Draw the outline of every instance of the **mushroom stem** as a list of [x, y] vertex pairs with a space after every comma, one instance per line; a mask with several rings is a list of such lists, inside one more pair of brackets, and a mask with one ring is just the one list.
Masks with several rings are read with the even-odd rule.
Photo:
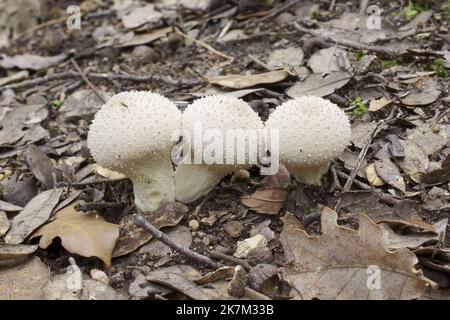
[[328, 170], [330, 162], [320, 163], [312, 165], [301, 164], [289, 163], [285, 163], [285, 165], [288, 170], [294, 177], [298, 182], [313, 185], [321, 185], [321, 178]]
[[[132, 170], [127, 170], [126, 174], [133, 182], [133, 186], [136, 206], [142, 211], [146, 212], [156, 210], [166, 203], [175, 202], [174, 173], [170, 159], [151, 159], [144, 159], [146, 160], [135, 164]], [[149, 162], [153, 163], [152, 166], [147, 165]]]
[[214, 188], [229, 171], [221, 170], [217, 166], [211, 165], [209, 166], [201, 164], [184, 164], [178, 166], [175, 172], [175, 195], [176, 200], [185, 203], [189, 203], [207, 194], [214, 189]]

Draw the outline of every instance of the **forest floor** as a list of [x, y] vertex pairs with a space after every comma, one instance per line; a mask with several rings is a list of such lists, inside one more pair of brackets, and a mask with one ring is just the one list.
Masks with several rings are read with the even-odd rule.
[[[450, 1], [378, 1], [378, 6], [367, 11], [368, 1], [277, 1], [263, 0], [227, 1], [154, 1], [82, 1], [79, 29], [74, 11], [66, 13], [71, 1], [4, 0], [0, 2], [0, 75], [0, 299], [24, 298], [39, 299], [209, 299], [314, 298], [327, 299], [374, 298], [397, 299], [450, 299], [450, 239], [447, 226], [450, 213], [450, 69]], [[112, 94], [128, 90], [151, 90], [172, 99], [181, 110], [201, 95], [219, 93], [245, 99], [264, 121], [275, 108], [290, 98], [308, 95], [324, 97], [344, 109], [352, 124], [351, 145], [333, 162], [320, 187], [295, 183], [284, 168], [274, 177], [262, 177], [256, 167], [225, 178], [209, 195], [190, 204], [172, 204], [143, 216], [167, 235], [170, 241], [188, 252], [174, 251], [134, 224], [135, 209], [131, 180], [99, 176], [86, 143], [87, 131], [95, 113]], [[372, 266], [381, 271], [381, 283], [371, 288], [366, 279]], [[201, 254], [208, 262], [191, 257], [193, 252]]]

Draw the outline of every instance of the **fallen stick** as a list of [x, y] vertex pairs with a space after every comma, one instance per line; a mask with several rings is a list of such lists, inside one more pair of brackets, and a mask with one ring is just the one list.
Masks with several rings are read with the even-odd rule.
[[355, 42], [350, 40], [340, 39], [336, 39], [329, 36], [323, 35], [319, 32], [315, 30], [306, 28], [302, 26], [297, 23], [294, 23], [295, 28], [299, 31], [305, 33], [312, 35], [312, 36], [320, 38], [328, 42], [331, 42], [340, 45], [360, 50], [365, 50], [369, 51], [383, 54], [392, 57], [396, 56], [401, 54], [401, 52], [394, 50], [390, 50], [386, 48], [379, 46], [367, 45]]
[[230, 262], [237, 265], [241, 265], [246, 271], [248, 271], [252, 268], [250, 264], [247, 262], [243, 260], [233, 257], [232, 257], [216, 251], [212, 251], [214, 252], [211, 252], [210, 257], [214, 259], [219, 259], [221, 260]]
[[279, 7], [277, 8], [275, 8], [264, 17], [260, 19], [261, 23], [263, 21], [266, 21], [273, 18], [277, 16], [285, 11], [289, 10], [292, 7], [298, 4], [302, 0], [292, 0], [288, 2], [287, 2]]
[[[117, 80], [137, 82], [145, 82], [149, 81], [160, 82], [175, 86], [193, 86], [201, 84], [202, 81], [193, 79], [187, 80], [176, 80], [168, 76], [149, 75], [143, 76], [109, 74], [97, 73], [89, 73], [85, 75], [88, 79], [97, 80], [109, 80], [107, 81]], [[0, 91], [8, 89], [23, 89], [43, 84], [52, 81], [70, 79], [80, 79], [84, 78], [77, 71], [68, 71], [60, 73], [48, 75], [39, 78], [27, 80], [21, 82], [3, 86], [0, 86]]]
[[175, 32], [179, 35], [185, 38], [194, 42], [198, 45], [202, 47], [219, 56], [228, 60], [233, 60], [234, 58], [219, 51], [208, 44], [202, 41], [192, 37], [180, 31], [179, 29], [175, 28]]
[[215, 269], [221, 268], [221, 264], [215, 262], [209, 258], [205, 256], [192, 251], [188, 249], [184, 248], [170, 240], [166, 235], [145, 219], [142, 215], [136, 214], [134, 220], [135, 224], [148, 232], [155, 238], [163, 243], [173, 250], [178, 252], [188, 257], [193, 260], [198, 262], [209, 266]]
[[88, 85], [97, 97], [104, 103], [106, 103], [106, 99], [103, 96], [91, 82], [86, 76], [81, 69], [77, 62], [73, 59], [70, 60], [72, 64], [76, 69], [79, 74], [82, 78], [84, 82]]

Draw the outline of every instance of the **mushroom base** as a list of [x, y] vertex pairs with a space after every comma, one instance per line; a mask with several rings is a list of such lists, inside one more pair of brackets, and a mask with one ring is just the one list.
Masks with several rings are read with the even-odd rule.
[[142, 211], [155, 211], [163, 205], [167, 203], [175, 201], [174, 174], [170, 159], [147, 159], [143, 162], [138, 164], [133, 164], [133, 170], [128, 170], [124, 173], [132, 180], [135, 198], [135, 205]]
[[176, 200], [185, 203], [190, 203], [211, 192], [224, 176], [234, 171], [235, 168], [231, 169], [226, 166], [220, 166], [196, 164], [183, 164], [178, 166], [175, 172], [175, 188]]
[[325, 163], [320, 163], [313, 165], [304, 165], [284, 163], [286, 167], [291, 174], [298, 182], [311, 185], [320, 185], [322, 176], [327, 173], [330, 163], [329, 161]]

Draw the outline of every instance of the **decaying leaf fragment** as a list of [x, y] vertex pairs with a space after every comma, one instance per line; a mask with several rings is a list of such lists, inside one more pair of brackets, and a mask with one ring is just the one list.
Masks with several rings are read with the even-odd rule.
[[33, 238], [41, 236], [39, 243], [40, 248], [46, 249], [52, 243], [53, 239], [57, 237], [61, 238], [61, 243], [64, 248], [72, 253], [87, 257], [95, 256], [101, 259], [108, 268], [111, 264], [111, 255], [119, 235], [119, 226], [105, 221], [95, 212], [90, 213], [76, 212], [74, 204], [61, 210], [56, 216], [55, 220], [45, 225], [36, 231], [31, 237]]
[[18, 264], [22, 262], [27, 259], [29, 255], [36, 251], [38, 247], [37, 245], [16, 245], [0, 244], [0, 267], [11, 266]]
[[37, 257], [33, 257], [21, 265], [4, 269], [0, 269], [0, 300], [38, 300], [44, 298], [44, 294], [43, 289], [50, 279], [50, 269]]
[[5, 238], [5, 242], [9, 244], [17, 244], [21, 243], [35, 230], [46, 222], [49, 218], [53, 210], [58, 203], [63, 190], [60, 188], [45, 191], [33, 198], [20, 213], [13, 218], [10, 229]]
[[[152, 235], [143, 229], [137, 226], [134, 222], [134, 217], [130, 215], [126, 215], [120, 222], [121, 230], [120, 235], [113, 252], [113, 257], [119, 257], [134, 251], [135, 250], [148, 242], [152, 239]], [[188, 209], [183, 203], [170, 203], [154, 212], [149, 212], [143, 213], [144, 218], [151, 222], [156, 227], [159, 229], [166, 227], [175, 226], [179, 223], [188, 211]]]
[[374, 300], [383, 299], [412, 299], [420, 297], [433, 282], [424, 277], [421, 271], [416, 270], [415, 266], [418, 262], [416, 256], [406, 248], [393, 251], [388, 250], [389, 241], [387, 236], [378, 225], [365, 215], [359, 215], [359, 229], [355, 230], [337, 225], [337, 213], [327, 207], [322, 210], [322, 236], [309, 236], [304, 230], [293, 214], [288, 213], [284, 218], [284, 229], [281, 234], [280, 238], [286, 257], [287, 262], [283, 271], [284, 277], [292, 286], [294, 295], [300, 299], [370, 299]]
[[241, 75], [228, 75], [220, 76], [209, 81], [212, 84], [216, 84], [225, 87], [236, 89], [241, 89], [250, 87], [261, 84], [275, 83], [283, 80], [290, 74], [284, 70], [277, 70], [264, 73], [257, 74]]
[[290, 181], [290, 176], [285, 166], [280, 166], [278, 174], [266, 177], [263, 181], [264, 186], [256, 191], [251, 195], [242, 196], [241, 199], [242, 203], [258, 213], [271, 214], [277, 214], [284, 204], [288, 195], [288, 191], [286, 187]]

